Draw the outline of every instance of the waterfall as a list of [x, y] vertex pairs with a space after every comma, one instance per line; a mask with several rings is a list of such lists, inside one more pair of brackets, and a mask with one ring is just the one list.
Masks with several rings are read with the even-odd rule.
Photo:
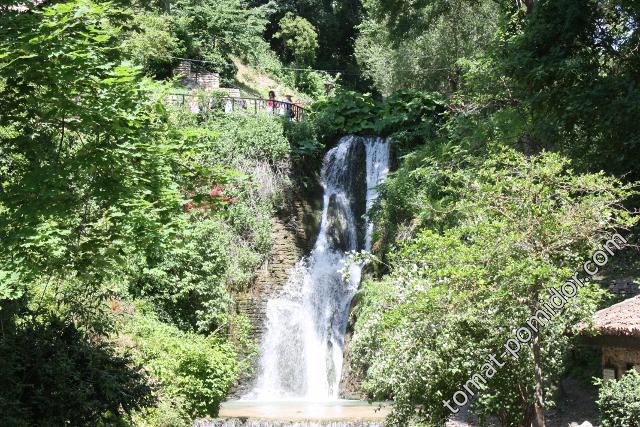
[[258, 378], [254, 389], [243, 398], [247, 400], [295, 400], [318, 401], [338, 399], [342, 369], [344, 340], [350, 305], [361, 279], [361, 265], [351, 265], [347, 281], [339, 272], [346, 258], [346, 252], [361, 249], [370, 250], [373, 226], [363, 218], [373, 204], [378, 194], [377, 187], [385, 178], [388, 171], [389, 145], [383, 138], [345, 136], [325, 155], [321, 175], [324, 192], [324, 200], [320, 231], [313, 249], [308, 256], [300, 260], [290, 273], [288, 281], [278, 296], [268, 301], [266, 311], [266, 332], [262, 342]]

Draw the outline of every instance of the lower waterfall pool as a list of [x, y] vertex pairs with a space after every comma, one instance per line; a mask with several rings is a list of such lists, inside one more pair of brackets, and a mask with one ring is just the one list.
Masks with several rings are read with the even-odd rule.
[[285, 420], [376, 420], [382, 421], [390, 411], [390, 404], [385, 402], [368, 403], [367, 401], [351, 400], [337, 400], [321, 402], [293, 401], [277, 401], [271, 402], [249, 401], [230, 401], [222, 404], [219, 417], [242, 417]]
[[314, 402], [310, 401], [256, 401], [239, 400], [222, 403], [218, 419], [212, 420], [197, 420], [194, 426], [201, 427], [383, 427], [384, 419], [389, 413], [392, 405], [388, 402], [378, 402], [370, 403], [366, 401], [354, 400], [334, 400]]

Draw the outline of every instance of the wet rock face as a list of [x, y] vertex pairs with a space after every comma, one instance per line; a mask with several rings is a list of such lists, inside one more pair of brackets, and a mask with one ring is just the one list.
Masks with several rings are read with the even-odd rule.
[[366, 212], [366, 199], [367, 191], [366, 168], [366, 155], [365, 140], [361, 139], [356, 143], [351, 145], [349, 156], [351, 165], [350, 172], [346, 185], [346, 193], [352, 195], [350, 202], [354, 218], [356, 222], [357, 238], [357, 245], [358, 249], [364, 248], [364, 240], [366, 223], [364, 216]]
[[334, 249], [345, 251], [349, 249], [349, 230], [348, 217], [342, 206], [336, 201], [336, 195], [330, 196], [327, 214], [327, 218], [329, 226], [327, 232], [327, 238], [329, 246]]
[[350, 225], [347, 218], [352, 217], [355, 223], [356, 235], [356, 247], [361, 250], [364, 246], [364, 238], [366, 231], [366, 222], [364, 216], [366, 212], [367, 183], [366, 176], [366, 149], [365, 144], [366, 138], [360, 137], [355, 137], [344, 156], [328, 158], [326, 167], [333, 170], [331, 180], [342, 190], [343, 194], [349, 198], [346, 205], [351, 212], [346, 212], [334, 195], [329, 199], [328, 218], [330, 224], [329, 243], [332, 248], [345, 251], [353, 249], [349, 243], [348, 229]]

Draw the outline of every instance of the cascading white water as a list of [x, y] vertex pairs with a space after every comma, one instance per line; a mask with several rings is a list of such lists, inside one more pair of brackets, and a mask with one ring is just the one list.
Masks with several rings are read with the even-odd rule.
[[344, 339], [350, 304], [361, 278], [361, 266], [355, 265], [350, 266], [349, 279], [345, 280], [340, 273], [348, 251], [371, 248], [373, 225], [364, 221], [363, 216], [372, 206], [378, 194], [377, 187], [385, 178], [388, 172], [389, 144], [382, 138], [347, 136], [325, 155], [322, 171], [322, 182], [324, 189], [324, 202], [320, 231], [314, 247], [309, 256], [302, 259], [291, 272], [287, 283], [278, 297], [268, 301], [266, 312], [266, 331], [262, 344], [258, 379], [254, 389], [243, 398], [249, 400], [304, 400], [317, 401], [337, 399], [342, 369]]

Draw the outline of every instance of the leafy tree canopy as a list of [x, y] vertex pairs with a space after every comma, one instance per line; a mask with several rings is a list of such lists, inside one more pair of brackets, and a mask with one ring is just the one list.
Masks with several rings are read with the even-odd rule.
[[311, 23], [302, 17], [297, 17], [289, 12], [279, 21], [280, 30], [274, 34], [274, 38], [281, 39], [287, 51], [289, 58], [296, 64], [302, 66], [308, 66], [313, 65], [318, 47], [317, 32]]

